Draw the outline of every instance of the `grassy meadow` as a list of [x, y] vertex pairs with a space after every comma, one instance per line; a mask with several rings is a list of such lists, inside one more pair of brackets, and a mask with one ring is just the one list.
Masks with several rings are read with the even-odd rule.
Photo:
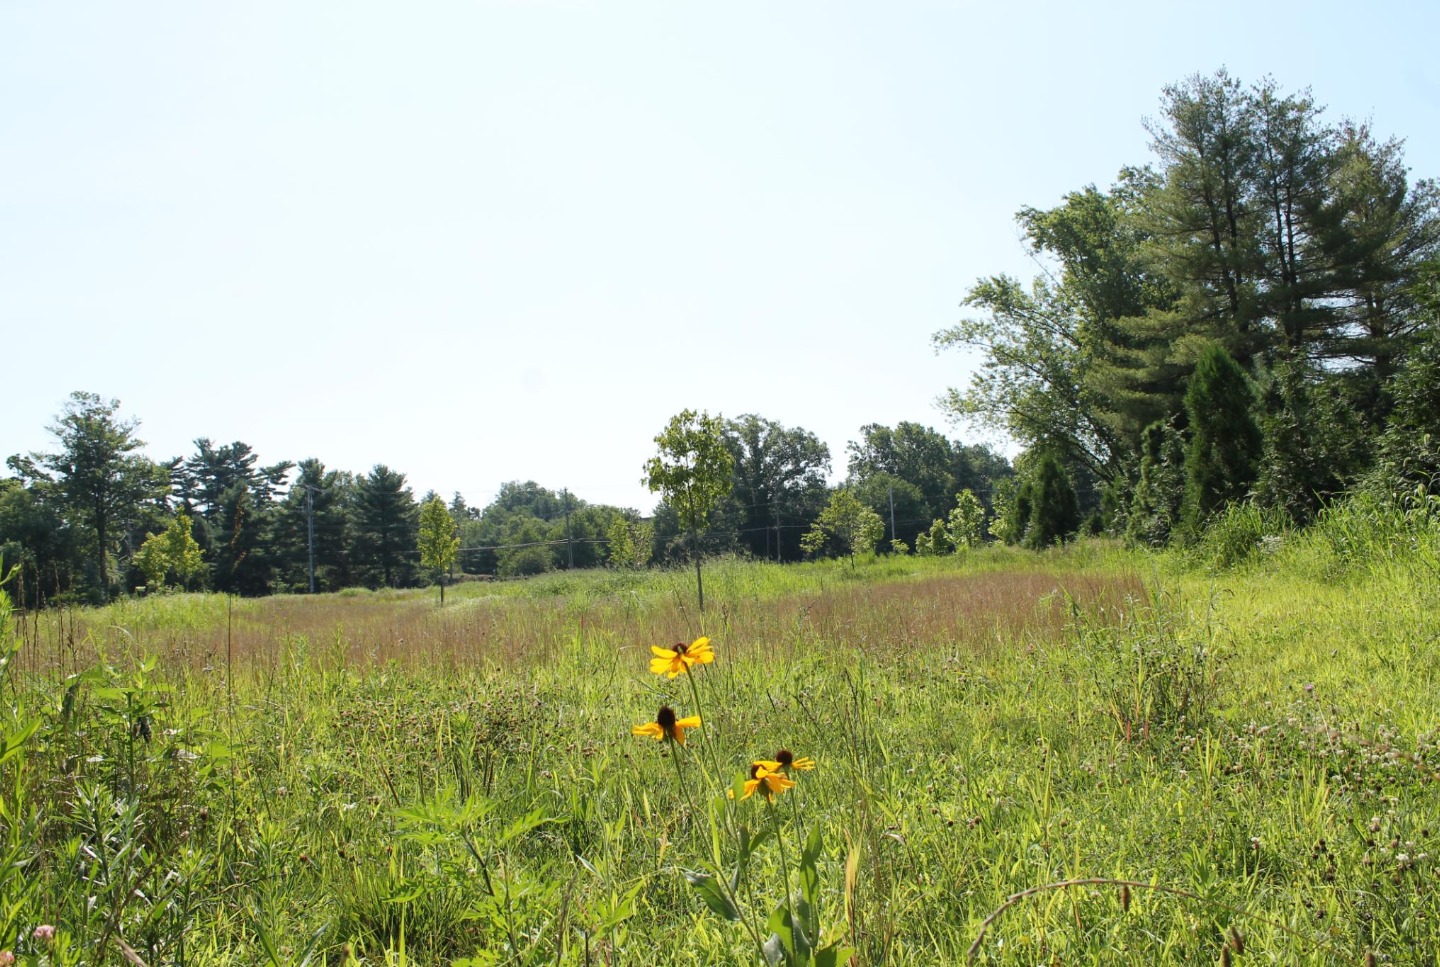
[[[1238, 518], [1189, 555], [1151, 555], [1095, 541], [1040, 554], [995, 548], [959, 556], [785, 565], [720, 560], [706, 568], [707, 613], [696, 613], [690, 572], [593, 572], [451, 587], [441, 609], [433, 591], [242, 599], [187, 594], [123, 601], [103, 609], [10, 614], [0, 757], [0, 950], [27, 964], [725, 964], [1433, 963], [1440, 946], [1440, 682], [1440, 512], [1425, 503], [1404, 512], [1352, 501], [1306, 533], [1256, 538]], [[631, 734], [673, 707], [686, 743]], [[687, 665], [673, 646], [708, 636], [715, 661]], [[676, 677], [651, 673], [652, 645], [667, 649]]]

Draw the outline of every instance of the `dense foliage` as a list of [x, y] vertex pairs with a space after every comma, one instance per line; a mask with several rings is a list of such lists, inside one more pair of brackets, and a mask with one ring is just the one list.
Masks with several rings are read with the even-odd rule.
[[[985, 361], [968, 386], [950, 391], [946, 407], [957, 416], [1003, 425], [1026, 446], [1054, 454], [1064, 462], [1087, 512], [1109, 530], [1151, 543], [1181, 532], [1192, 539], [1217, 510], [1246, 497], [1303, 525], [1334, 497], [1375, 473], [1435, 486], [1422, 437], [1434, 411], [1419, 395], [1435, 382], [1423, 371], [1437, 325], [1435, 274], [1440, 242], [1440, 190], [1429, 180], [1411, 180], [1398, 139], [1384, 139], [1354, 120], [1327, 121], [1309, 92], [1286, 93], [1270, 78], [1248, 87], [1223, 70], [1166, 87], [1157, 117], [1148, 123], [1155, 159], [1151, 166], [1125, 168], [1109, 190], [1087, 185], [1048, 210], [1026, 207], [1017, 218], [1034, 252], [1054, 268], [1030, 284], [1006, 275], [982, 279], [970, 289], [964, 303], [974, 313], [934, 338], [938, 347], [975, 347]], [[1177, 529], [1173, 433], [1185, 450], [1187, 528]], [[1234, 363], [1224, 386], [1197, 388], [1222, 352]]]
[[[475, 508], [457, 492], [447, 506], [432, 492], [418, 502], [404, 474], [380, 463], [364, 474], [331, 469], [317, 458], [261, 466], [251, 446], [239, 441], [224, 446], [199, 437], [194, 454], [157, 463], [141, 455], [137, 420], [120, 418], [118, 402], [76, 392], [54, 427], [55, 451], [10, 457], [11, 478], [0, 480], [0, 560], [18, 567], [12, 593], [23, 604], [108, 600], [120, 591], [211, 588], [253, 597], [276, 592], [333, 591], [349, 587], [398, 588], [467, 576], [527, 577], [553, 570], [694, 563], [704, 554], [732, 554], [792, 562], [804, 556], [802, 541], [831, 499], [829, 448], [811, 432], [748, 413], [735, 419], [708, 418], [710, 473], [704, 513], [679, 513], [688, 496], [678, 475], [650, 519], [632, 509], [594, 504], [530, 481], [506, 481], [488, 506]], [[918, 424], [902, 423], [894, 429], [869, 424], [851, 447], [851, 485], [862, 501], [905, 535], [926, 524], [933, 513], [952, 511], [962, 486], [986, 495], [1012, 471], [1007, 459], [982, 446], [967, 447]], [[689, 446], [683, 432], [673, 440], [676, 448]], [[437, 516], [442, 506], [453, 531]]]

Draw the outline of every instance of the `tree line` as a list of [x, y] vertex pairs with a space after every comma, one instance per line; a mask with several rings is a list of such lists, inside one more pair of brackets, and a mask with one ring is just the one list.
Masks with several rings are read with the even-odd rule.
[[[716, 444], [728, 458], [726, 475], [702, 530], [687, 529], [672, 502], [663, 499], [648, 519], [633, 509], [591, 503], [527, 480], [506, 482], [488, 506], [472, 507], [458, 492], [446, 503], [432, 492], [417, 500], [404, 474], [379, 463], [364, 475], [330, 468], [316, 458], [263, 465], [250, 445], [199, 438], [191, 455], [158, 462], [145, 457], [137, 419], [122, 417], [119, 401], [76, 391], [51, 426], [53, 449], [8, 457], [9, 476], [0, 480], [0, 563], [20, 569], [13, 591], [26, 604], [106, 600], [118, 594], [162, 587], [210, 589], [250, 596], [361, 587], [412, 587], [437, 577], [423, 548], [459, 544], [453, 557], [437, 556], [450, 574], [516, 577], [571, 567], [675, 565], [723, 552], [791, 562], [809, 554], [845, 553], [841, 545], [803, 543], [833, 497], [830, 449], [811, 432], [750, 414], [717, 421]], [[967, 446], [914, 422], [895, 426], [867, 425], [848, 447], [848, 478], [842, 486], [884, 520], [884, 532], [908, 548], [954, 510], [958, 495], [967, 491], [985, 506], [1013, 472], [1007, 459], [984, 446]], [[446, 510], [445, 526], [421, 521], [437, 501]]]
[[1224, 70], [1165, 87], [1158, 116], [1146, 122], [1154, 156], [1149, 164], [1123, 168], [1111, 187], [1074, 190], [1052, 209], [1022, 208], [1016, 218], [1043, 272], [1029, 282], [1006, 275], [981, 278], [963, 299], [968, 316], [934, 337], [936, 347], [975, 347], [984, 363], [967, 386], [950, 390], [944, 406], [955, 417], [1004, 426], [1025, 448], [998, 514], [1000, 536], [1041, 546], [1083, 528], [1153, 545], [1197, 538], [1214, 515], [1245, 499], [1303, 526], [1328, 502], [1358, 485], [1400, 490], [1435, 486], [1440, 435], [1440, 261], [1440, 191], [1432, 180], [1410, 178], [1399, 139], [1381, 137], [1362, 121], [1328, 119], [1309, 91], [1287, 92], [1269, 77], [1248, 87]]

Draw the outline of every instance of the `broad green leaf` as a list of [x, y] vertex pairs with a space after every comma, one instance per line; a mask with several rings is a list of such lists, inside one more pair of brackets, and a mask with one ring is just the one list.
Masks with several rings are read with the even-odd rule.
[[740, 919], [739, 912], [721, 888], [714, 876], [703, 872], [687, 870], [681, 870], [690, 886], [699, 892], [706, 905], [716, 914], [728, 920], [736, 921]]

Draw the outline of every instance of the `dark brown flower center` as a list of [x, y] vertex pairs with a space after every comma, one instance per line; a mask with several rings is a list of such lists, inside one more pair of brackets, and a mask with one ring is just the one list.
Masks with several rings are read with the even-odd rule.
[[775, 755], [775, 761], [783, 768], [787, 769], [791, 767], [794, 761], [794, 755], [789, 749], [781, 749]]

